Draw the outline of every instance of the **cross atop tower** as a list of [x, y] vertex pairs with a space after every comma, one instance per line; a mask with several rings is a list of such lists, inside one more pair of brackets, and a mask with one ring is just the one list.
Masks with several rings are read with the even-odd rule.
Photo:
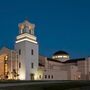
[[31, 24], [28, 20], [23, 21], [25, 22], [19, 23], [18, 27], [19, 25], [20, 34], [27, 33], [34, 35], [34, 32], [35, 24]]

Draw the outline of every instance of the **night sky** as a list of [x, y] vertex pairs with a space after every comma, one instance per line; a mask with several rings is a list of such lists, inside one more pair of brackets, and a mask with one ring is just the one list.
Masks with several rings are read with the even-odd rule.
[[63, 50], [69, 53], [73, 59], [74, 58], [90, 56], [90, 0], [0, 0], [0, 47], [1, 49], [4, 45], [5, 46], [12, 49], [14, 46], [16, 37], [18, 34], [18, 23], [20, 23], [24, 21], [27, 17], [30, 22], [35, 24], [36, 25], [35, 32], [39, 43], [40, 53], [42, 55], [50, 57], [55, 52], [59, 50]]

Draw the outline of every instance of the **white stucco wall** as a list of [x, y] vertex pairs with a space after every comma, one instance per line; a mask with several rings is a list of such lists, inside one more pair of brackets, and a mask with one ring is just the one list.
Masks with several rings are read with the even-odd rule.
[[[31, 73], [35, 74], [36, 70], [37, 72], [38, 66], [38, 44], [35, 44], [28, 41], [21, 41], [23, 42], [16, 43], [15, 48], [18, 54], [20, 48], [21, 50], [21, 55], [18, 55], [18, 59], [21, 64], [21, 68], [19, 68], [19, 77], [22, 79], [26, 80], [30, 80], [31, 79], [30, 76]], [[31, 63], [34, 63], [34, 67], [32, 70], [31, 66]], [[31, 51], [33, 48], [34, 54], [35, 55], [31, 55]]]
[[[57, 70], [46, 70], [44, 73], [44, 80], [67, 80], [67, 71]], [[45, 78], [45, 75], [47, 75], [47, 78]], [[50, 75], [50, 79], [49, 77]], [[53, 75], [53, 79], [52, 77]]]

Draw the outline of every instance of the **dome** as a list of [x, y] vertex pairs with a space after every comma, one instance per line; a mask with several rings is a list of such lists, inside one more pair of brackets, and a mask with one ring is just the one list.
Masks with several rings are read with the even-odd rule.
[[69, 55], [67, 52], [63, 51], [58, 51], [53, 54], [54, 56], [57, 55]]
[[52, 58], [60, 61], [63, 62], [67, 60], [69, 60], [69, 54], [67, 52], [63, 51], [58, 51], [54, 53], [52, 57]]

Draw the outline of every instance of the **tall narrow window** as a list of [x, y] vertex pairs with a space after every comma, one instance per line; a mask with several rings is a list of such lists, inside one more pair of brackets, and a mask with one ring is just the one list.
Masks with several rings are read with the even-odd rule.
[[47, 77], [47, 75], [45, 75], [45, 80]]
[[49, 80], [50, 79], [50, 75], [48, 75]]
[[31, 68], [34, 68], [34, 63], [31, 63]]
[[51, 77], [53, 80], [53, 75]]
[[5, 69], [4, 73], [6, 74], [8, 69], [8, 65], [6, 64], [4, 64], [4, 69]]
[[35, 54], [34, 53], [33, 48], [31, 51], [31, 55]]
[[19, 68], [21, 68], [21, 63], [19, 61]]
[[19, 49], [19, 55], [21, 55], [21, 49]]

